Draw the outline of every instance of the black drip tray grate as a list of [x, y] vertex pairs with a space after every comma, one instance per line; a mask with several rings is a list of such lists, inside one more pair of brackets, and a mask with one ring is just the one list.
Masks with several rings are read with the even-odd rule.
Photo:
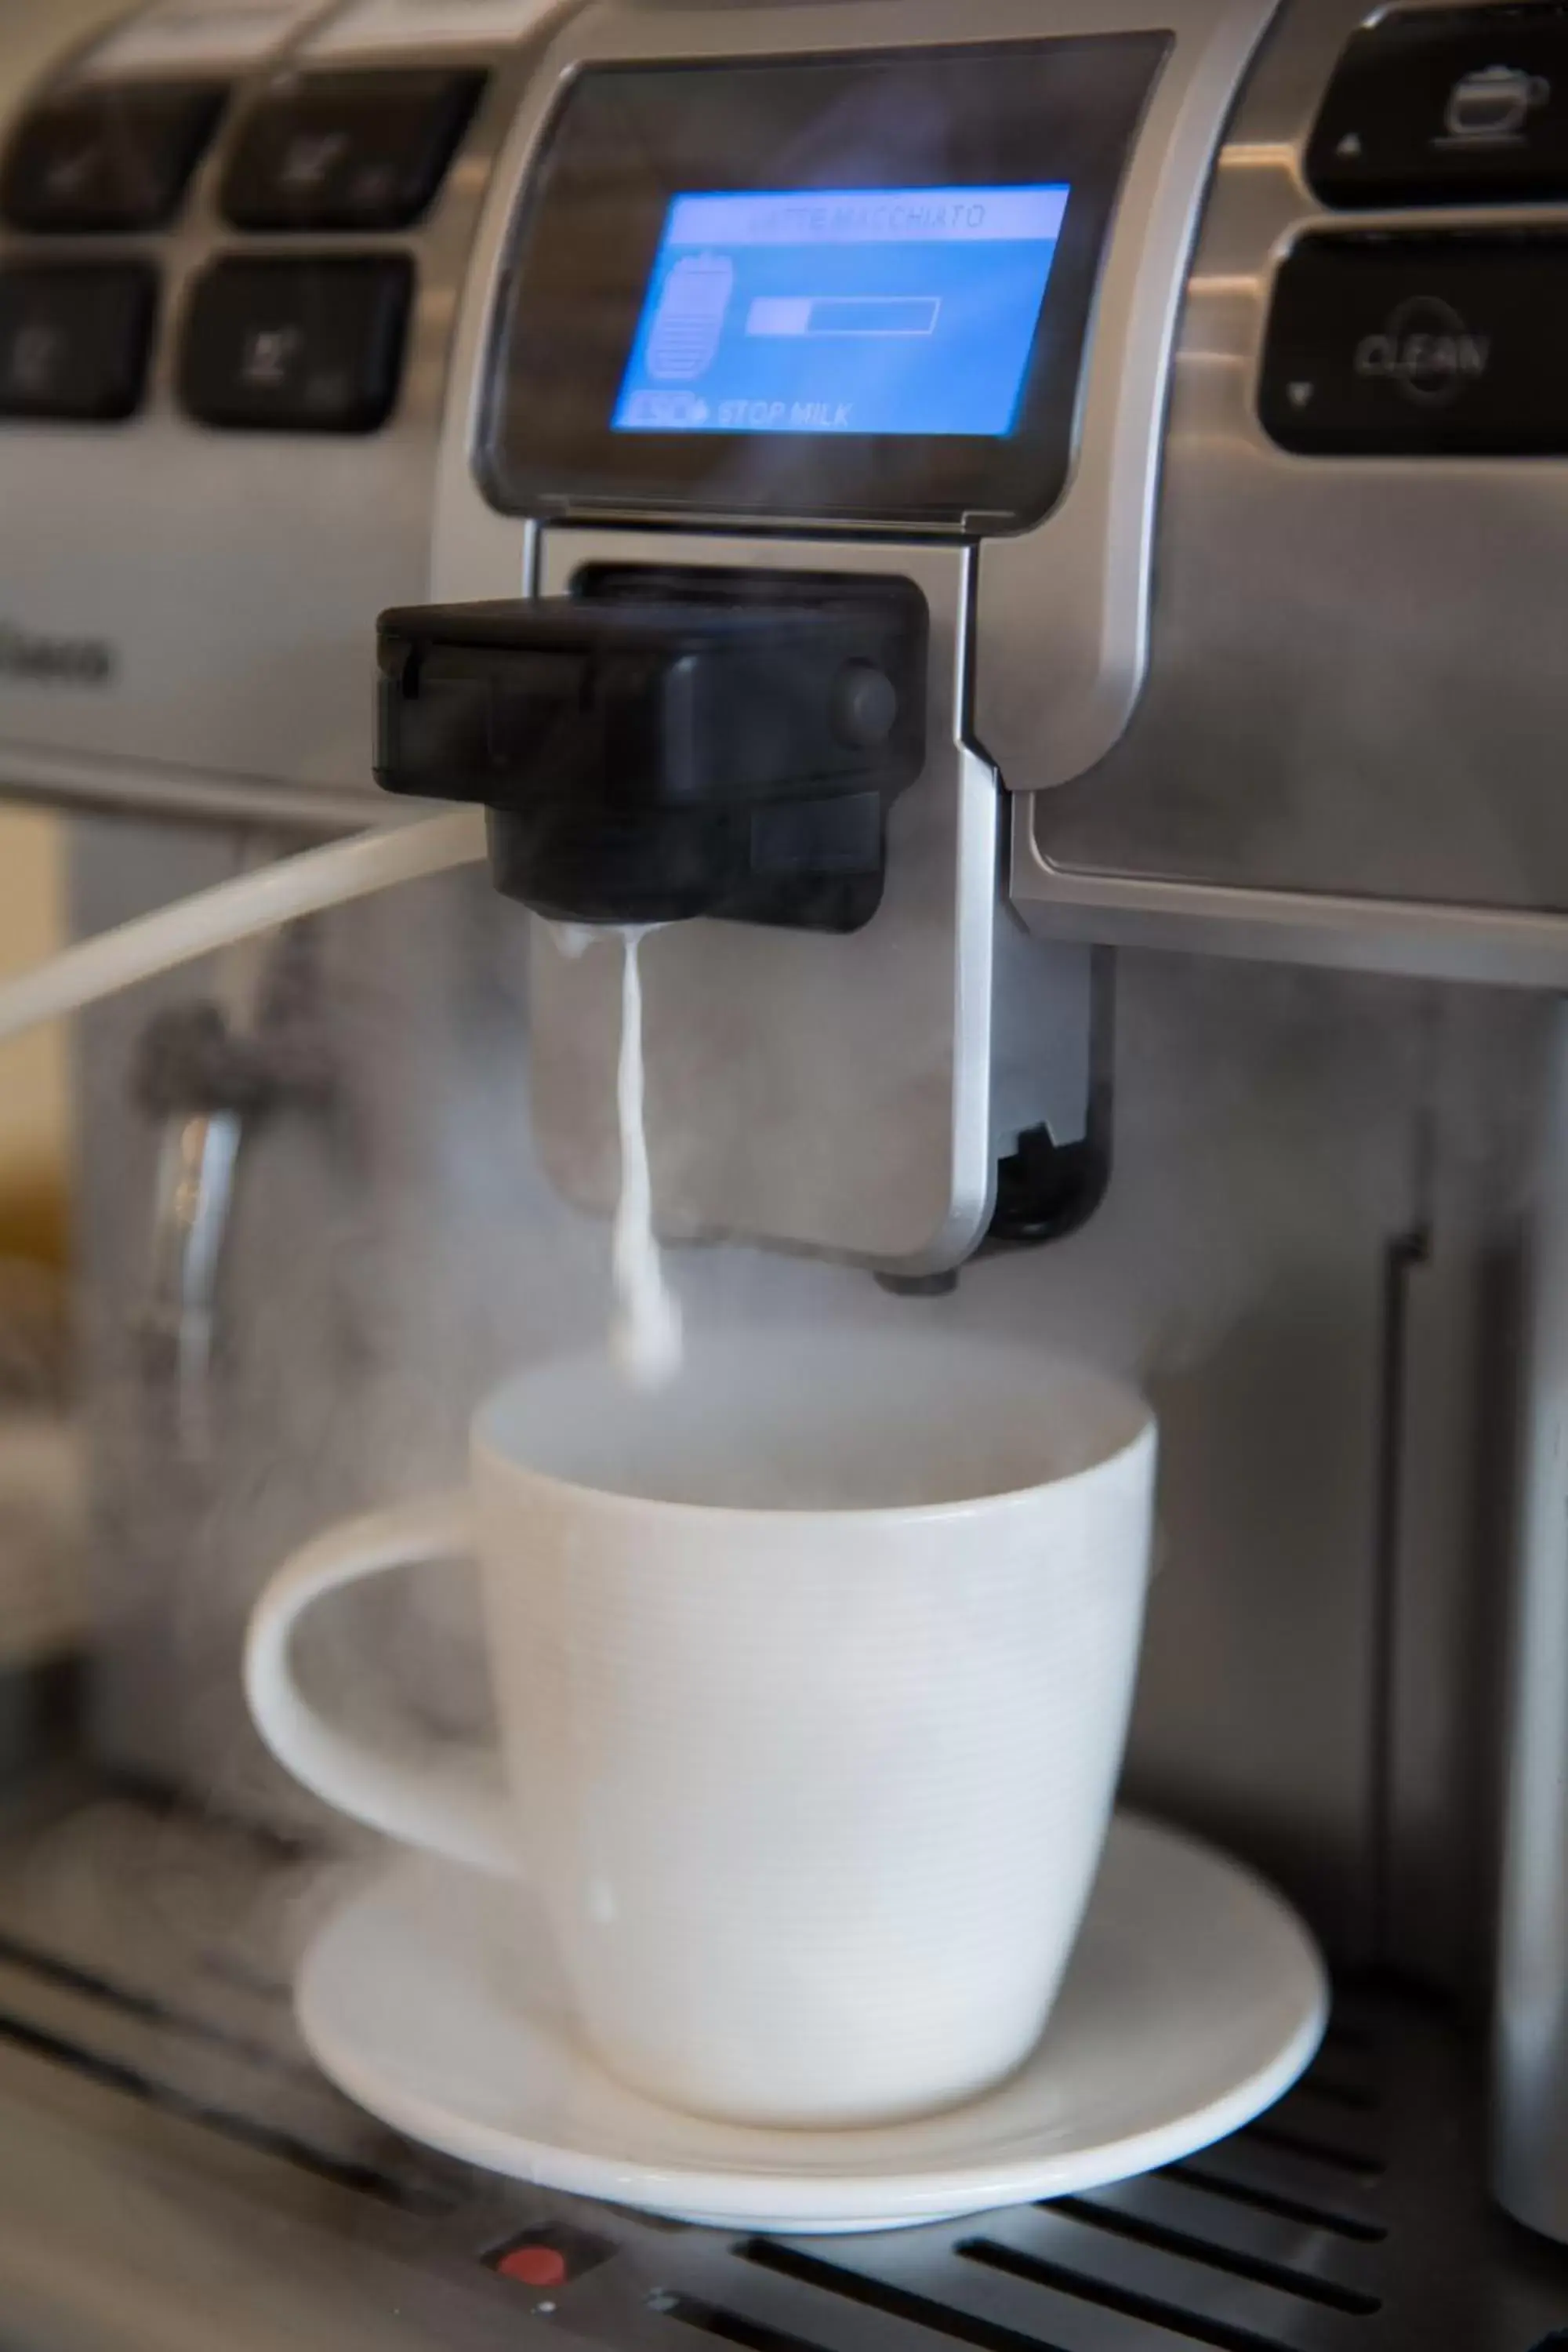
[[[1568, 2323], [1568, 2255], [1517, 2230], [1490, 2208], [1481, 2185], [1481, 2111], [1474, 2053], [1440, 2016], [1393, 1995], [1349, 1995], [1316, 2066], [1269, 2116], [1198, 2155], [1146, 2176], [1043, 2205], [1008, 2209], [953, 2225], [837, 2239], [725, 2238], [703, 2230], [655, 2233], [622, 2216], [623, 2258], [560, 2313], [604, 2342], [623, 2345], [657, 2322], [664, 2352], [678, 2352], [678, 2333], [708, 2335], [756, 2352], [910, 2352], [944, 2342], [999, 2352], [1532, 2352]], [[634, 2315], [624, 2299], [627, 2271], [639, 2274], [641, 2311]]]
[[[132, 2141], [164, 2179], [184, 2168], [191, 2186], [174, 2204], [202, 2232], [199, 2267], [268, 2280], [256, 2228], [267, 2210], [289, 2212], [291, 2327], [253, 2343], [325, 2340], [359, 2312], [352, 2346], [384, 2347], [387, 2311], [398, 2308], [397, 2352], [505, 2352], [562, 2336], [625, 2352], [713, 2352], [711, 2340], [766, 2352], [1568, 2352], [1568, 2253], [1508, 2223], [1486, 2198], [1480, 2053], [1441, 2012], [1383, 1990], [1344, 1993], [1317, 2063], [1268, 2116], [1188, 2158], [1132, 2180], [947, 2224], [857, 2236], [787, 2239], [701, 2229], [521, 2187], [437, 2158], [373, 2125], [320, 2081], [291, 2032], [282, 1965], [257, 1971], [257, 1919], [279, 1916], [294, 1866], [283, 1856], [253, 1869], [222, 1831], [210, 1866], [195, 1852], [208, 1838], [117, 1802], [65, 1825], [70, 1870], [51, 1876], [47, 1845], [0, 1862], [0, 2098], [19, 2107], [0, 2138], [28, 2145], [27, 2102], [44, 2117], [58, 2103], [51, 2083], [72, 2081], [70, 2116], [88, 2099], [114, 2211]], [[165, 1866], [174, 1838], [184, 1923], [193, 1883], [204, 1891], [194, 1931], [171, 1937], [145, 1894]], [[75, 2274], [85, 2142], [72, 2141], [60, 2174], [62, 2283]], [[169, 2242], [168, 2310], [182, 2312], [192, 2277], [189, 2231]], [[125, 2257], [142, 2294], [160, 2259], [142, 2218]], [[207, 2209], [203, 2178], [242, 2165], [255, 2218], [231, 2190]], [[335, 2305], [332, 2334], [309, 2280], [317, 2260]], [[35, 2226], [49, 2231], [57, 2217], [39, 2190]], [[12, 2187], [37, 2187], [36, 2164]]]

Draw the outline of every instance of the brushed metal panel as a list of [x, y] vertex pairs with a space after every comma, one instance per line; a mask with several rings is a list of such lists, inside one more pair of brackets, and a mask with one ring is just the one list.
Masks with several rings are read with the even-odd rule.
[[[1014, 888], [1043, 929], [1171, 946], [1184, 938], [1249, 956], [1302, 956], [1368, 968], [1560, 985], [1568, 971], [1568, 825], [1558, 771], [1565, 704], [1555, 614], [1568, 527], [1568, 466], [1558, 460], [1306, 459], [1285, 455], [1263, 436], [1253, 404], [1274, 261], [1301, 230], [1332, 222], [1300, 178], [1300, 153], [1336, 56], [1363, 10], [1352, 0], [1287, 11], [1266, 41], [1226, 134], [1194, 259], [1173, 369], [1157, 533], [1157, 589], [1145, 690], [1124, 737], [1100, 763], [1037, 801], [1020, 835]], [[1415, 209], [1354, 217], [1357, 229], [1562, 223], [1560, 206]]]
[[1412, 1137], [1413, 1246], [1405, 1272], [1397, 1426], [1385, 1471], [1395, 1512], [1386, 1567], [1386, 1696], [1382, 1946], [1389, 1961], [1416, 1978], [1458, 1988], [1472, 2003], [1483, 2000], [1493, 1972], [1500, 1811], [1503, 1675], [1516, 1506], [1517, 1417], [1522, 1405], [1527, 1241], [1538, 1198], [1535, 1167], [1539, 1102], [1548, 1081], [1555, 1008], [1551, 999], [1500, 990], [1432, 990], [1418, 1054], [1424, 1067]]

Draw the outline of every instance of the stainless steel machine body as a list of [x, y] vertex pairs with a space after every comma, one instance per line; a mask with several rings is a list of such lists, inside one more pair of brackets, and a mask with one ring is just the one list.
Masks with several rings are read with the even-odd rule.
[[[239, 1718], [237, 1631], [267, 1567], [329, 1515], [452, 1475], [468, 1405], [504, 1365], [592, 1332], [603, 1308], [602, 1232], [562, 1202], [605, 1198], [603, 971], [564, 964], [474, 875], [325, 919], [256, 970], [176, 978], [86, 1018], [78, 1040], [88, 1379], [100, 1523], [90, 1748], [99, 1772], [163, 1793], [75, 1807], [22, 1791], [0, 1878], [0, 2096], [31, 2139], [0, 2210], [0, 2320], [31, 2347], [240, 2343], [497, 2344], [545, 2326], [651, 2352], [694, 2330], [766, 2352], [853, 2352], [937, 2336], [1008, 2352], [1404, 2346], [1530, 2352], [1568, 2323], [1563, 2257], [1488, 2209], [1483, 2020], [1500, 1980], [1498, 2179], [1516, 2213], [1568, 2236], [1562, 1575], [1561, 987], [1568, 971], [1568, 840], [1557, 812], [1555, 583], [1563, 463], [1552, 455], [1287, 452], [1258, 418], [1275, 282], [1303, 238], [1555, 235], [1568, 205], [1551, 196], [1330, 206], [1309, 191], [1307, 147], [1361, 11], [1338, 0], [1295, 5], [647, 5], [605, 0], [512, 47], [440, 50], [492, 70], [450, 181], [423, 226], [369, 240], [301, 234], [297, 250], [408, 249], [422, 269], [412, 369], [390, 425], [360, 439], [196, 426], [174, 400], [182, 302], [167, 301], [145, 408], [125, 425], [0, 425], [0, 613], [22, 647], [0, 681], [5, 782], [75, 806], [74, 922], [90, 931], [367, 811], [369, 646], [380, 604], [563, 591], [591, 560], [907, 569], [933, 614], [930, 771], [893, 813], [886, 908], [847, 940], [695, 925], [649, 953], [656, 1176], [671, 1227], [784, 1241], [819, 1262], [691, 1247], [674, 1261], [689, 1317], [927, 1316], [1075, 1348], [1148, 1382], [1164, 1433], [1162, 1552], [1130, 1760], [1129, 1793], [1255, 1857], [1302, 1906], [1352, 1984], [1328, 2053], [1279, 2116], [1187, 2168], [1053, 2211], [822, 2250], [712, 2238], [457, 2177], [357, 2124], [309, 2077], [279, 2009], [300, 1894], [293, 1836], [331, 1827], [268, 1768]], [[476, 405], [501, 265], [555, 93], [594, 60], [795, 58], [1118, 30], [1173, 37], [1132, 147], [1102, 265], [1068, 486], [1050, 513], [1018, 532], [609, 512], [503, 515], [475, 485]], [[961, 1258], [984, 1228], [996, 1157], [1036, 1118], [1070, 1139], [1096, 1087], [1114, 1102], [1111, 1185], [1082, 1229], [1037, 1252], [982, 1255], [949, 1297], [887, 1298], [845, 1256], [917, 1272]], [[199, 995], [280, 1079], [263, 1116], [147, 1089], [145, 1031]], [[681, 1055], [698, 1001], [752, 1012], [823, 1177], [804, 1227], [809, 1165], [763, 1148], [776, 1090]], [[225, 228], [217, 206], [237, 100], [173, 230], [142, 239], [175, 285], [216, 253], [296, 246]], [[170, 1120], [228, 1213], [209, 1286], [170, 1234]], [[421, 1595], [421, 1701], [438, 1726], [475, 1705], [449, 1595]], [[190, 1300], [212, 1328], [195, 1407], [147, 1339]], [[572, 2248], [561, 2288], [524, 2290], [486, 2261], [530, 2233]], [[87, 639], [116, 650], [91, 685], [26, 648]], [[58, 64], [32, 29], [5, 100], [19, 114]], [[311, 69], [304, 19], [242, 81]], [[396, 1676], [407, 1629], [354, 1623]], [[1520, 12], [1479, 14], [1504, 67]], [[428, 63], [425, 35], [355, 62]]]
[[[156, 231], [65, 230], [42, 238], [0, 230], [0, 257], [58, 264], [151, 259], [160, 280], [147, 396], [134, 415], [110, 426], [39, 424], [8, 431], [0, 456], [0, 498], [7, 524], [0, 561], [0, 756], [6, 790], [62, 803], [261, 818], [281, 828], [326, 829], [362, 823], [375, 805], [365, 771], [363, 649], [351, 616], [426, 588], [438, 414], [444, 398], [452, 317], [492, 155], [526, 77], [527, 43], [485, 41], [470, 11], [453, 39], [411, 44], [384, 12], [362, 42], [314, 55], [315, 71], [484, 70], [487, 85], [433, 203], [414, 224], [388, 231], [235, 235], [218, 207], [221, 139], [197, 160], [174, 217]], [[214, 258], [240, 253], [301, 260], [409, 255], [418, 272], [395, 410], [381, 430], [364, 435], [213, 433], [192, 427], [173, 395], [182, 320], [194, 284]], [[8, 105], [37, 94], [46, 71], [52, 93], [203, 82], [225, 92], [225, 122], [310, 61], [325, 11], [279, 3], [236, 49], [221, 7], [177, 11], [174, 38], [122, 50], [109, 37], [66, 49], [64, 21]], [[525, 12], [490, 3], [500, 34], [514, 33]]]

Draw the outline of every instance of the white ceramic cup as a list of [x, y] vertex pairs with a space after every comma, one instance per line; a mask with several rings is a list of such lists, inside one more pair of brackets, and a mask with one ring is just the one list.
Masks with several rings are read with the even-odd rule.
[[[514, 1378], [480, 1410], [473, 1428], [472, 1490], [376, 1514], [329, 1530], [277, 1573], [251, 1622], [245, 1674], [254, 1719], [281, 1762], [328, 1801], [381, 1831], [484, 1870], [526, 1876], [544, 1905], [585, 2042], [622, 2081], [673, 2106], [740, 2122], [809, 2126], [884, 2123], [964, 2100], [1012, 2071], [1038, 2038], [1074, 1941], [1110, 1819], [1135, 1673], [1150, 1551], [1155, 1427], [1139, 1395], [1094, 1371], [1020, 1350], [944, 1335], [826, 1332], [698, 1339], [677, 1382], [652, 1398], [625, 1388], [601, 1360], [559, 1361]], [[504, 1759], [373, 1751], [312, 1707], [289, 1673], [290, 1629], [317, 1598], [360, 1578], [470, 1548], [478, 1551]]]

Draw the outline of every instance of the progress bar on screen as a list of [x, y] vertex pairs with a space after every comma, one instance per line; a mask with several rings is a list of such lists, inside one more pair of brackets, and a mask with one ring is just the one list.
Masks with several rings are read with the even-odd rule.
[[757, 296], [752, 299], [746, 316], [745, 331], [748, 336], [769, 338], [823, 337], [845, 338], [930, 337], [935, 331], [942, 306], [939, 296]]

